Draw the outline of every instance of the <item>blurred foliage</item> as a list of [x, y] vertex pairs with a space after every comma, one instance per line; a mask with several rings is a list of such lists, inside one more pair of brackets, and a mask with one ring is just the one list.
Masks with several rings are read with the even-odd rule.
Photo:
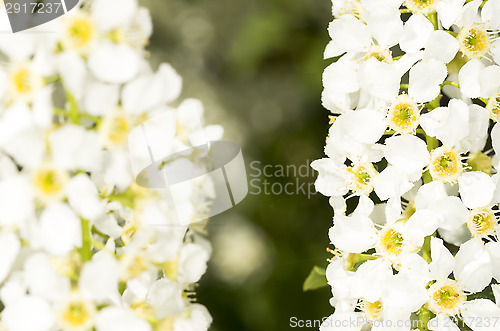
[[[331, 18], [331, 2], [327, 0], [173, 0], [163, 1], [143, 0], [143, 4], [151, 9], [155, 27], [150, 49], [153, 63], [170, 62], [185, 79], [184, 97], [198, 97], [205, 103], [209, 122], [223, 124], [226, 129], [226, 139], [241, 143], [249, 173], [253, 171], [248, 166], [255, 159], [263, 165], [301, 165], [323, 156], [323, 147], [328, 128], [328, 112], [321, 107], [322, 72], [327, 63], [322, 60], [323, 51], [329, 39], [326, 28]], [[256, 256], [251, 244], [236, 245], [234, 253], [241, 252], [237, 263], [255, 263], [254, 273], [242, 282], [230, 283], [216, 272], [216, 261], [211, 265], [198, 290], [198, 300], [208, 307], [214, 318], [213, 331], [288, 330], [291, 316], [300, 319], [320, 319], [330, 314], [332, 310], [328, 303], [331, 294], [328, 288], [303, 293], [302, 285], [314, 265], [326, 266], [329, 255], [325, 250], [328, 244], [327, 230], [331, 225], [332, 212], [327, 199], [317, 194], [308, 199], [306, 195], [249, 195], [238, 207], [212, 219], [208, 230], [216, 237], [230, 221], [238, 219], [242, 226], [232, 227], [230, 231], [247, 231], [250, 225], [261, 240], [258, 247], [265, 245], [264, 255]], [[316, 175], [311, 171], [299, 179], [301, 183], [312, 183]], [[286, 184], [296, 179], [288, 177], [268, 178], [271, 182]], [[214, 256], [232, 256], [217, 253], [219, 246], [214, 242]]]

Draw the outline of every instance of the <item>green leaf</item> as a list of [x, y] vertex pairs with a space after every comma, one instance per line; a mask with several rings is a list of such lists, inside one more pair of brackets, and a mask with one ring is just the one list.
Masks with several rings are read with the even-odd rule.
[[304, 282], [303, 287], [303, 291], [315, 290], [324, 287], [328, 286], [327, 280], [326, 277], [326, 269], [321, 267], [315, 266], [311, 271], [310, 273]]

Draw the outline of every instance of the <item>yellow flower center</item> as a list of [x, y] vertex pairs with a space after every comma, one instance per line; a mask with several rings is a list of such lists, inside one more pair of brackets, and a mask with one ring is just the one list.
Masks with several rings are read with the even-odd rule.
[[95, 28], [91, 19], [88, 15], [80, 14], [71, 18], [70, 18], [67, 24], [65, 32], [64, 41], [67, 47], [77, 50], [81, 51], [87, 49], [90, 45], [96, 34]]
[[474, 59], [480, 59], [489, 51], [491, 44], [486, 28], [484, 24], [471, 24], [473, 25], [466, 26], [461, 29], [457, 37], [460, 45], [460, 50], [463, 54], [469, 58]]
[[401, 264], [401, 259], [405, 254], [418, 251], [418, 248], [405, 238], [400, 230], [400, 225], [402, 225], [402, 221], [397, 221], [399, 222], [385, 225], [378, 233], [378, 240], [375, 246], [375, 249], [378, 255], [390, 262], [397, 271]]
[[430, 310], [436, 314], [442, 313], [451, 316], [457, 315], [461, 306], [466, 300], [466, 296], [458, 285], [456, 281], [449, 279], [442, 283], [436, 283], [432, 285], [429, 289], [430, 297], [428, 304]]
[[43, 166], [36, 172], [34, 182], [35, 187], [40, 195], [42, 199], [60, 199], [63, 197], [66, 184], [70, 176], [65, 171], [55, 168], [51, 166]]
[[371, 321], [381, 320], [382, 318], [382, 304], [380, 300], [373, 303], [366, 301], [363, 302], [363, 310], [367, 319]]
[[95, 313], [95, 309], [92, 304], [84, 301], [78, 298], [73, 298], [64, 306], [61, 312], [60, 317], [60, 322], [63, 330], [83, 330], [92, 328], [93, 321], [92, 320]]
[[487, 237], [487, 236], [495, 234], [498, 223], [495, 216], [493, 212], [490, 208], [486, 207], [479, 208], [473, 209], [470, 213], [466, 224], [472, 235], [473, 236], [479, 238]]
[[431, 152], [431, 160], [429, 165], [429, 169], [431, 176], [435, 179], [445, 183], [454, 183], [458, 178], [462, 172], [462, 165], [460, 159], [460, 155], [452, 149], [448, 149], [444, 147], [440, 147]]
[[39, 89], [43, 86], [43, 79], [37, 74], [33, 71], [30, 65], [23, 64], [23, 65], [14, 66], [10, 71], [9, 75], [10, 77], [10, 88], [14, 98], [16, 99], [23, 98], [29, 98]]
[[391, 54], [390, 51], [379, 46], [372, 46], [367, 52], [364, 59], [367, 60], [370, 58], [374, 58], [381, 62], [385, 62], [390, 64], [393, 63], [393, 59]]
[[370, 194], [373, 190], [373, 184], [372, 179], [377, 173], [372, 163], [362, 163], [354, 165], [353, 167], [348, 167], [347, 170], [351, 175], [352, 181], [351, 189], [355, 192], [360, 195], [366, 195]]
[[106, 147], [116, 147], [121, 146], [126, 143], [130, 132], [133, 127], [132, 119], [128, 116], [119, 112], [104, 119], [101, 126], [100, 130], [104, 136]]
[[403, 134], [413, 133], [419, 124], [420, 113], [417, 105], [407, 94], [403, 94], [398, 96], [394, 102], [391, 105], [388, 112], [388, 116], [387, 116], [390, 128], [398, 133]]
[[432, 13], [436, 11], [436, 5], [438, 1], [439, 0], [405, 0], [404, 3], [406, 7], [414, 13], [422, 14], [426, 15]]
[[380, 238], [380, 241], [382, 249], [384, 252], [394, 255], [399, 255], [403, 249], [404, 239], [401, 233], [396, 231], [389, 227], [382, 231]]

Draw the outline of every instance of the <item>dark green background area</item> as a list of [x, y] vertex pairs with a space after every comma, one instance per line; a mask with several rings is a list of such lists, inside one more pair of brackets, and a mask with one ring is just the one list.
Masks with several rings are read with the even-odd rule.
[[[331, 17], [331, 2], [327, 0], [173, 0], [164, 1], [150, 0], [141, 2], [152, 11], [155, 30], [149, 49], [153, 63], [170, 62], [184, 78], [184, 97], [200, 98], [205, 104], [208, 123], [221, 123], [226, 129], [226, 139], [241, 143], [246, 163], [257, 160], [263, 165], [300, 165], [323, 156], [323, 148], [328, 128], [328, 113], [321, 105], [321, 74], [327, 62], [322, 60], [323, 51], [329, 39], [326, 29]], [[328, 288], [312, 292], [302, 292], [302, 283], [314, 265], [326, 266], [328, 238], [327, 232], [331, 224], [332, 211], [326, 198], [317, 194], [308, 199], [303, 195], [261, 195], [250, 195], [238, 206], [211, 221], [208, 231], [212, 234], [233, 218], [243, 218], [254, 225], [266, 238], [269, 250], [268, 263], [260, 276], [257, 270], [254, 277], [262, 277], [260, 281], [250, 281], [237, 285], [229, 285], [209, 268], [197, 291], [198, 301], [206, 305], [214, 318], [212, 330], [218, 331], [271, 330], [288, 330], [291, 316], [301, 319], [321, 319], [333, 311], [328, 302], [331, 295]], [[267, 180], [283, 184], [295, 179], [279, 177]], [[313, 182], [315, 174], [298, 180], [307, 183]], [[240, 258], [245, 261], [244, 252]]]

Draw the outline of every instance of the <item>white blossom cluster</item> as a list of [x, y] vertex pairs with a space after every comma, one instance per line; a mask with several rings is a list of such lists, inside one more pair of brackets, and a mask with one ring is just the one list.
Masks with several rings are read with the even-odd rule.
[[[500, 131], [500, 0], [333, 0], [333, 19], [328, 28], [331, 40], [325, 51], [325, 58], [336, 58], [324, 71], [322, 103], [332, 114], [325, 150], [326, 157], [315, 161], [311, 166], [319, 172], [316, 189], [329, 198], [334, 211], [333, 225], [328, 232], [335, 249], [326, 272], [328, 283], [332, 287], [334, 314], [322, 325], [321, 330], [434, 330], [438, 331], [473, 330], [500, 330], [500, 255], [499, 228], [500, 176], [499, 172]], [[340, 323], [347, 320], [358, 320], [364, 323]]]
[[[212, 247], [205, 237], [203, 223], [180, 226], [173, 223], [174, 217], [162, 190], [152, 190], [135, 185], [127, 146], [129, 134], [134, 127], [160, 113], [173, 112], [172, 122], [153, 138], [164, 142], [166, 155], [191, 147], [196, 124], [203, 115], [202, 103], [192, 99], [171, 105], [180, 95], [183, 80], [169, 64], [163, 64], [154, 72], [148, 63], [145, 48], [153, 30], [148, 10], [139, 6], [136, 0], [94, 0], [58, 19], [25, 33], [0, 33], [1, 64], [0, 69], [0, 330], [5, 331], [205, 331], [213, 320], [206, 308], [195, 302], [195, 285], [206, 270]], [[214, 191], [208, 182], [194, 182], [181, 197], [184, 215], [196, 217], [206, 214]], [[210, 125], [205, 132], [215, 141], [222, 136], [222, 127]], [[7, 14], [3, 13], [0, 18], [1, 30], [9, 30]]]

